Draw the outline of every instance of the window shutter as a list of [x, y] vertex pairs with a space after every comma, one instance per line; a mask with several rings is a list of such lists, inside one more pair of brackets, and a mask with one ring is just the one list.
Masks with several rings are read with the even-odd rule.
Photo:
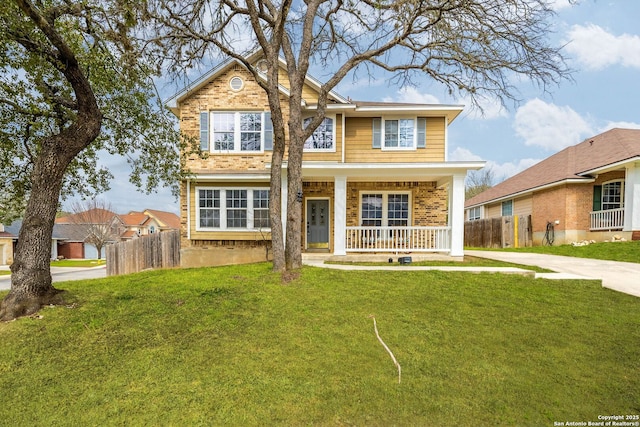
[[200, 112], [200, 146], [201, 150], [209, 150], [209, 112]]
[[271, 118], [271, 112], [264, 112], [264, 150], [273, 150], [273, 124]]
[[420, 116], [417, 120], [417, 148], [426, 148], [426, 118]]
[[593, 211], [600, 211], [602, 208], [602, 186], [600, 185], [594, 185], [593, 190]]
[[381, 148], [381, 118], [373, 118], [372, 123], [372, 148]]

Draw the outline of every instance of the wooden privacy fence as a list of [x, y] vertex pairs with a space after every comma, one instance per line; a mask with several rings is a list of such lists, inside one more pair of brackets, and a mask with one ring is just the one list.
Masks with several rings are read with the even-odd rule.
[[523, 247], [532, 246], [532, 238], [531, 215], [520, 215], [518, 216], [508, 216], [470, 221], [465, 221], [464, 234], [464, 246], [471, 247], [501, 248], [514, 247]]
[[147, 269], [177, 267], [180, 263], [180, 232], [177, 230], [174, 231], [162, 232], [139, 237], [130, 241], [109, 245], [106, 248], [106, 260], [107, 276], [126, 274], [137, 272]]

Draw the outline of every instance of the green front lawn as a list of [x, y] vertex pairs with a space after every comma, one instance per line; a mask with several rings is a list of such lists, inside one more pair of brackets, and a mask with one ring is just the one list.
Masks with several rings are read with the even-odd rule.
[[[522, 248], [517, 248], [499, 249], [505, 251], [530, 252], [535, 253], [597, 259], [640, 263], [640, 241], [627, 241], [625, 242], [605, 242], [595, 243], [584, 246], [561, 245], [557, 246], [538, 246]], [[482, 247], [477, 249], [484, 250]]]
[[57, 260], [51, 261], [51, 266], [56, 267], [95, 267], [102, 266], [106, 264], [106, 260], [103, 259], [99, 260], [94, 259], [88, 260], [90, 259], [84, 260], [69, 260], [66, 259], [62, 260]]
[[[640, 299], [605, 289], [596, 281], [550, 281], [513, 275], [430, 272], [343, 271], [305, 267], [299, 279], [283, 285], [267, 263], [247, 266], [146, 272], [122, 277], [56, 284], [68, 290], [69, 307], [43, 308], [40, 318], [28, 318], [0, 325], [0, 416], [1, 424], [16, 426], [45, 425], [314, 425], [545, 426], [568, 421], [598, 421], [598, 415], [639, 414], [637, 362], [640, 354]], [[375, 316], [379, 333], [402, 367], [402, 383], [388, 353], [376, 338], [370, 314]]]

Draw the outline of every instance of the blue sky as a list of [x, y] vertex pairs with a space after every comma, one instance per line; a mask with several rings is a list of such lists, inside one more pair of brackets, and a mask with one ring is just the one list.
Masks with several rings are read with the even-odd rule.
[[[469, 106], [449, 127], [449, 160], [485, 160], [498, 179], [507, 178], [569, 146], [614, 127], [640, 128], [640, 0], [580, 0], [572, 6], [568, 0], [555, 0], [554, 4], [557, 15], [554, 21], [555, 32], [551, 37], [553, 41], [566, 44], [564, 52], [570, 68], [574, 69], [573, 79], [549, 88], [551, 92], [546, 94], [525, 79], [520, 79], [519, 85], [521, 102], [506, 109], [499, 108], [495, 102], [486, 104], [484, 116]], [[355, 100], [458, 104], [468, 104], [463, 100], [443, 96], [442, 88], [433, 86], [427, 79], [416, 87], [400, 88], [388, 85], [385, 79], [381, 78], [356, 87], [349, 81], [344, 82], [335, 90], [341, 95]], [[112, 182], [112, 189], [101, 197], [110, 201], [115, 211], [124, 213], [130, 210], [157, 209], [178, 213], [178, 203], [166, 189], [149, 196], [138, 192], [126, 181], [127, 169], [120, 158], [110, 158], [103, 161], [120, 178]], [[373, 92], [378, 98], [371, 98]]]

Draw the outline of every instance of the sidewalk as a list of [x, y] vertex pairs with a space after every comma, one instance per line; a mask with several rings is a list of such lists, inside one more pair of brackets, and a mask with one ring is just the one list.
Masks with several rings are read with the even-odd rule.
[[[51, 267], [52, 282], [56, 282], [100, 278], [106, 277], [106, 268], [103, 264], [102, 266], [92, 267]], [[0, 275], [0, 290], [10, 290], [11, 284], [10, 275]], [[0, 266], [0, 270], [9, 270], [9, 266]]]
[[[553, 271], [553, 273], [536, 273], [530, 270], [520, 268], [506, 267], [433, 266], [421, 266], [401, 265], [397, 264], [397, 255], [392, 256], [378, 257], [377, 261], [382, 261], [386, 258], [393, 258], [394, 263], [390, 263], [389, 266], [374, 266], [325, 264], [324, 261], [333, 257], [327, 254], [303, 254], [303, 264], [318, 267], [346, 270], [378, 270], [397, 271], [401, 270], [424, 271], [434, 270], [447, 271], [463, 271], [473, 273], [488, 272], [508, 274], [522, 274], [537, 278], [552, 279], [574, 279], [601, 280], [603, 287], [640, 297], [640, 263], [620, 262], [519, 252], [466, 250], [465, 255], [485, 258], [517, 264], [541, 267]], [[423, 257], [412, 255], [414, 263], [420, 259], [439, 259], [436, 257]], [[370, 261], [367, 256], [363, 256], [362, 261]], [[355, 256], [349, 256], [352, 261]]]
[[536, 273], [536, 278], [566, 279], [584, 279], [601, 280], [603, 287], [640, 297], [640, 263], [621, 262], [562, 256], [517, 252], [466, 250], [466, 255], [486, 258], [525, 265], [532, 265], [552, 270], [556, 273]]

